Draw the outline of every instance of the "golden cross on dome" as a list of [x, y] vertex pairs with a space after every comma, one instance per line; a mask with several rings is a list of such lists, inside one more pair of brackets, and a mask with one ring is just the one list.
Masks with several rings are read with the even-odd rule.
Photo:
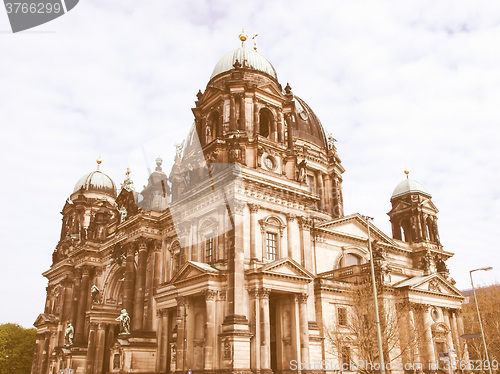
[[258, 33], [257, 33], [251, 38], [254, 40], [254, 44], [253, 48], [256, 52], [257, 50], [257, 39], [256, 39], [258, 35]]

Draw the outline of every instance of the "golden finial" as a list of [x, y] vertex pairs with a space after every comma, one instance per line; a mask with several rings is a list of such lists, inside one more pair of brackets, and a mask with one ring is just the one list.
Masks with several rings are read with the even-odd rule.
[[258, 35], [257, 32], [252, 38], [254, 41], [254, 45], [253, 47], [256, 52], [257, 50], [257, 39], [256, 39]]
[[130, 167], [127, 167], [126, 175], [127, 177], [128, 178], [131, 172]]
[[404, 170], [404, 174], [405, 173], [408, 180], [409, 176], [408, 178], [409, 171], [408, 170]]
[[245, 33], [243, 27], [241, 34], [240, 32], [239, 39], [240, 39], [242, 43], [242, 47], [244, 47], [244, 44], [248, 37]]
[[100, 154], [96, 161], [97, 165], [97, 170], [99, 170], [100, 165], [102, 162], [102, 161]]

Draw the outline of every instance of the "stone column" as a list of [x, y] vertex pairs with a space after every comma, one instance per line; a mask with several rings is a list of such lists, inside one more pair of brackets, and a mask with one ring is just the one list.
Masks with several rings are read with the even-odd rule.
[[257, 217], [257, 213], [259, 209], [259, 206], [255, 204], [249, 204], [250, 216], [250, 232], [251, 230], [250, 237], [250, 257], [252, 261], [257, 261], [262, 259], [262, 257], [259, 258], [256, 247], [257, 243], [257, 237], [258, 233], [257, 228], [258, 228]]
[[135, 243], [128, 243], [126, 253], [127, 251], [125, 270], [125, 277], [123, 287], [123, 307], [129, 314], [131, 317], [133, 310], [133, 304], [135, 276]]
[[49, 345], [51, 336], [51, 332], [47, 332], [44, 337], [43, 344], [42, 356], [41, 369], [40, 373], [42, 374], [46, 374], [47, 373], [49, 358]]
[[311, 247], [310, 232], [311, 224], [310, 220], [306, 217], [299, 217], [300, 236], [301, 256], [301, 264], [307, 269], [312, 272], [313, 270], [312, 256], [311, 251]]
[[167, 370], [167, 355], [169, 354], [170, 346], [170, 330], [172, 329], [171, 322], [171, 316], [172, 310], [166, 309], [162, 316], [162, 327], [163, 325], [162, 334], [162, 347], [163, 345], [162, 352], [163, 356], [162, 357], [161, 368], [165, 373]]
[[191, 255], [189, 259], [190, 260], [195, 261], [204, 262], [203, 256], [200, 252], [199, 237], [197, 228], [197, 224], [193, 223], [191, 225]]
[[451, 327], [453, 339], [454, 346], [456, 347], [457, 358], [460, 360], [462, 359], [462, 349], [459, 338], [457, 320], [457, 311], [455, 310], [450, 310], [451, 318]]
[[239, 129], [243, 131], [247, 130], [246, 129], [246, 96], [244, 92], [241, 96], [240, 105], [240, 124]]
[[160, 283], [161, 269], [161, 250], [162, 244], [160, 240], [154, 240], [153, 245], [154, 251], [152, 255], [152, 259], [153, 263], [151, 267], [151, 271], [148, 273], [149, 279], [148, 298], [147, 309], [146, 322], [144, 327], [148, 332], [153, 330], [154, 311], [155, 311], [154, 304], [155, 306], [154, 294], [158, 288]]
[[176, 297], [177, 303], [177, 338], [176, 369], [184, 371], [184, 362], [185, 344], [187, 340], [186, 325], [187, 314], [186, 301], [185, 297]]
[[271, 370], [270, 359], [270, 321], [269, 300], [270, 290], [265, 288], [259, 290], [260, 302], [260, 314], [261, 342], [260, 348], [261, 370], [266, 371]]
[[301, 342], [300, 325], [299, 296], [298, 294], [294, 294], [294, 332], [295, 334], [293, 343], [294, 351], [296, 358], [297, 362], [302, 362], [301, 353]]
[[448, 351], [455, 348], [453, 341], [452, 332], [452, 328], [450, 319], [449, 314], [449, 310], [443, 310], [444, 321], [446, 325], [449, 330], [447, 334], [446, 335], [446, 342], [448, 346], [447, 349]]
[[244, 281], [244, 227], [242, 217], [244, 209], [244, 205], [240, 200], [233, 199], [233, 205], [234, 213], [232, 217], [231, 223], [233, 227], [229, 233], [232, 245], [228, 249], [229, 256], [228, 261], [228, 278], [226, 310], [226, 317], [223, 325], [230, 325], [239, 324], [248, 325], [246, 315], [244, 295], [245, 290]]
[[424, 336], [428, 362], [436, 362], [435, 352], [431, 327], [432, 323], [432, 319], [430, 313], [430, 307], [423, 309], [423, 314], [424, 332], [425, 330]]
[[293, 237], [293, 224], [295, 220], [295, 215], [293, 214], [288, 214], [286, 215], [287, 221], [287, 247], [288, 245], [287, 255], [288, 257], [293, 259], [293, 242], [294, 244]]
[[76, 326], [75, 331], [75, 343], [84, 343], [85, 329], [85, 322], [88, 299], [89, 292], [90, 268], [85, 265], [82, 269], [82, 274], [80, 290], [78, 299], [78, 310]]
[[145, 240], [141, 240], [139, 244], [138, 262], [137, 271], [137, 276], [135, 288], [134, 305], [133, 310], [132, 331], [139, 331], [143, 330], [144, 308], [145, 285], [146, 275], [147, 249], [147, 244]]
[[225, 205], [220, 207], [218, 211], [218, 237], [217, 260], [222, 260], [226, 259], [225, 247], [226, 245], [225, 240], [226, 242], [226, 224], [225, 220], [226, 220], [227, 209]]
[[[458, 335], [460, 336], [464, 334], [464, 329], [463, 320], [462, 316], [458, 313], [457, 313], [456, 317], [458, 328]], [[466, 340], [464, 338], [461, 345], [461, 349], [463, 353], [463, 360], [465, 361], [469, 361], [469, 357]]]
[[[417, 335], [416, 337], [417, 332], [415, 324], [415, 318], [414, 313], [412, 309], [408, 309], [408, 317], [409, 325], [411, 330], [411, 334], [409, 338], [410, 339], [410, 343], [408, 343], [414, 346], [410, 348], [410, 359], [412, 363], [422, 363], [420, 353], [420, 348], [417, 339]], [[407, 334], [404, 331], [403, 334]]]
[[86, 360], [86, 369], [85, 373], [91, 374], [94, 372], [93, 370], [95, 366], [96, 342], [96, 331], [97, 327], [95, 323], [91, 323], [90, 325], [90, 329], [88, 339], [87, 353]]
[[61, 283], [63, 287], [62, 296], [62, 300], [63, 300], [60, 313], [60, 324], [62, 328], [59, 334], [58, 341], [57, 345], [62, 346], [64, 343], [64, 339], [66, 322], [68, 322], [70, 318], [70, 314], [72, 305], [72, 297], [71, 283], [67, 277]]
[[235, 131], [236, 129], [236, 118], [235, 98], [233, 94], [231, 94], [230, 97], [230, 125], [229, 127], [230, 131]]
[[260, 122], [258, 104], [256, 103], [254, 103], [253, 108], [254, 119], [253, 124], [253, 135], [255, 136], [259, 135], [260, 131]]
[[332, 179], [330, 174], [326, 174], [324, 178], [325, 184], [324, 194], [326, 207], [328, 212], [333, 215], [332, 198]]
[[74, 271], [74, 283], [72, 291], [72, 299], [70, 316], [70, 320], [71, 324], [75, 327], [76, 325], [78, 313], [78, 306], [81, 281], [81, 273], [79, 269], [78, 269]]
[[299, 295], [298, 294], [299, 300], [299, 313], [300, 335], [301, 357], [302, 363], [309, 363], [309, 333], [308, 322], [307, 303], [308, 295], [304, 293]]
[[217, 340], [216, 331], [216, 304], [215, 299], [217, 295], [217, 291], [213, 290], [205, 290], [206, 314], [206, 333], [205, 337], [204, 358], [204, 370], [211, 370], [216, 369], [212, 366], [215, 360], [215, 349]]
[[255, 372], [260, 371], [261, 366], [260, 359], [261, 335], [261, 325], [260, 318], [261, 314], [260, 309], [259, 289], [254, 289], [250, 291], [251, 302], [252, 304], [252, 316], [251, 333], [253, 334], [253, 338], [251, 341], [251, 369]]
[[325, 205], [324, 206], [325, 201], [324, 196], [324, 184], [323, 175], [321, 172], [317, 172], [316, 174], [318, 186], [317, 191], [318, 194], [320, 199], [318, 208], [320, 209], [324, 209]]
[[106, 325], [103, 323], [99, 323], [97, 328], [96, 343], [95, 368], [95, 374], [103, 374], [103, 368], [105, 349]]

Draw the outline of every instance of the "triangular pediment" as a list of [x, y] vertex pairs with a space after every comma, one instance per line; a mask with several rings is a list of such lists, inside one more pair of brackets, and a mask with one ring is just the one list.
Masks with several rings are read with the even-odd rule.
[[279, 92], [273, 84], [268, 83], [257, 87], [258, 89], [262, 91], [270, 94], [277, 97], [281, 97], [282, 96], [281, 92]]
[[409, 278], [394, 285], [394, 288], [406, 288], [410, 290], [416, 291], [437, 293], [443, 295], [453, 296], [458, 297], [463, 297], [463, 294], [455, 287], [449, 282], [437, 273], [429, 275]]
[[210, 275], [217, 275], [220, 271], [205, 263], [203, 263], [192, 261], [188, 261], [183, 265], [179, 271], [172, 280], [172, 284], [173, 283], [184, 281]]
[[258, 269], [257, 268], [257, 272], [262, 273], [269, 275], [280, 276], [304, 279], [308, 281], [313, 279], [313, 274], [292, 259], [288, 258], [284, 258], [275, 261], [271, 263], [265, 265]]
[[[368, 236], [368, 231], [367, 224], [360, 214], [357, 213], [352, 215], [347, 216], [331, 221], [325, 222], [318, 226], [319, 228], [331, 231], [334, 233], [338, 233], [358, 239], [362, 239], [367, 240]], [[370, 235], [371, 239], [390, 245], [395, 245], [394, 241], [370, 222]]]
[[37, 318], [34, 323], [35, 328], [36, 327], [39, 327], [43, 325], [53, 323], [57, 323], [58, 321], [58, 317], [52, 314], [41, 313]]
[[220, 89], [212, 86], [207, 88], [203, 95], [203, 105], [207, 105], [206, 104], [211, 102], [215, 99], [220, 99], [223, 92], [224, 91]]

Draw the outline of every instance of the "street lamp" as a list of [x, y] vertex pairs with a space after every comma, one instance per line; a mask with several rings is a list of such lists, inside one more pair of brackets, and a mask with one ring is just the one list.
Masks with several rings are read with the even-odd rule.
[[380, 322], [379, 313], [378, 302], [378, 298], [376, 285], [376, 281], [374, 267], [374, 261], [371, 243], [370, 231], [370, 227], [369, 220], [373, 220], [373, 218], [366, 216], [362, 216], [365, 220], [367, 224], [368, 246], [370, 256], [371, 274], [371, 278], [374, 298], [375, 318], [377, 332], [377, 336], [379, 355], [381, 369], [380, 372], [381, 374], [385, 374], [385, 366], [383, 350], [382, 341]]
[[474, 287], [472, 273], [476, 271], [487, 271], [492, 270], [492, 266], [487, 266], [489, 267], [484, 267], [476, 269], [471, 270], [470, 272], [470, 276], [472, 288], [474, 296], [474, 299], [476, 307], [479, 323], [485, 353], [487, 363], [488, 361], [489, 373], [492, 374], [491, 364], [489, 360], [486, 342], [482, 325], [482, 321], [481, 318], [478, 304], [475, 289]]

